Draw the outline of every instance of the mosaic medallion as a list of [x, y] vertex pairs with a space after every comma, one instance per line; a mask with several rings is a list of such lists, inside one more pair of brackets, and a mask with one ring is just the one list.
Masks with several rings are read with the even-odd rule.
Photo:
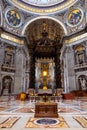
[[54, 125], [59, 123], [59, 121], [55, 119], [47, 118], [41, 118], [36, 120], [35, 119], [34, 123], [40, 125]]
[[81, 22], [83, 18], [83, 13], [82, 9], [78, 8], [71, 10], [68, 15], [68, 16], [67, 20], [68, 18], [67, 23], [68, 25], [73, 27], [76, 26], [81, 23]]
[[6, 10], [6, 12], [5, 16], [8, 23], [10, 25], [14, 27], [19, 27], [21, 25], [22, 19], [21, 21], [21, 16], [19, 12], [13, 9], [8, 9], [10, 10]]

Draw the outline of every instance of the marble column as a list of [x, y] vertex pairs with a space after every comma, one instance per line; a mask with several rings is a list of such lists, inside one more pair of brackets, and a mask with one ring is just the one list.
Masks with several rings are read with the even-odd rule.
[[30, 60], [29, 73], [29, 88], [35, 88], [35, 59], [34, 54], [32, 49], [30, 50], [29, 51], [30, 56]]
[[61, 84], [61, 75], [60, 62], [60, 48], [57, 47], [57, 50], [55, 58], [55, 76], [56, 84], [56, 88], [61, 88], [62, 87]]

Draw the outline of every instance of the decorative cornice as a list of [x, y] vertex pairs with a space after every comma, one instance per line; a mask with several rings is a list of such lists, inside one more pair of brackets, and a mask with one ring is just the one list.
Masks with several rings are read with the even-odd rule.
[[6, 40], [10, 42], [15, 43], [20, 45], [24, 45], [26, 38], [24, 37], [20, 37], [12, 34], [6, 31], [1, 28], [0, 29], [0, 39]]
[[47, 7], [40, 8], [42, 7], [38, 7], [38, 5], [34, 6], [33, 6], [29, 4], [24, 3], [26, 2], [22, 2], [18, 0], [11, 0], [10, 2], [14, 4], [16, 6], [20, 8], [29, 12], [40, 14], [48, 14], [58, 12], [63, 10], [71, 6], [79, 0], [67, 0], [63, 2], [60, 4], [56, 4], [55, 6], [51, 6], [46, 8]]
[[62, 41], [60, 42], [65, 44], [68, 45], [72, 45], [77, 42], [82, 40], [83, 38], [84, 40], [87, 39], [87, 27], [84, 27], [86, 28], [82, 30], [71, 35], [63, 37]]

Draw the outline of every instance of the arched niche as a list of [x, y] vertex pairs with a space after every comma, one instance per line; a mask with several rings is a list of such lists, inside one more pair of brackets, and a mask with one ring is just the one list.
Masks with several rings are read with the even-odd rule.
[[3, 77], [2, 82], [2, 86], [1, 95], [4, 94], [11, 94], [12, 92], [12, 84], [13, 80], [11, 76], [7, 75]]

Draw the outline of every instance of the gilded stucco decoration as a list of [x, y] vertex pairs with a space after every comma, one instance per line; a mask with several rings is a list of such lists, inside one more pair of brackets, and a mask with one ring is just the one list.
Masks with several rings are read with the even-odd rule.
[[28, 26], [27, 27], [25, 31], [25, 34], [31, 43], [35, 40], [40, 39], [42, 35], [42, 32], [45, 30], [48, 34], [48, 38], [55, 39], [60, 39], [60, 36], [61, 38], [64, 34], [64, 31], [62, 27], [59, 25], [61, 24], [59, 24], [53, 20], [49, 19], [48, 19], [42, 18], [44, 19], [39, 19], [33, 22]]
[[22, 1], [18, 0], [9, 0], [9, 2], [10, 2], [16, 6], [20, 8], [29, 12], [40, 14], [49, 14], [58, 12], [63, 11], [77, 2], [79, 0], [20, 0]]
[[75, 51], [80, 51], [84, 50], [84, 46], [80, 45], [75, 47]]

